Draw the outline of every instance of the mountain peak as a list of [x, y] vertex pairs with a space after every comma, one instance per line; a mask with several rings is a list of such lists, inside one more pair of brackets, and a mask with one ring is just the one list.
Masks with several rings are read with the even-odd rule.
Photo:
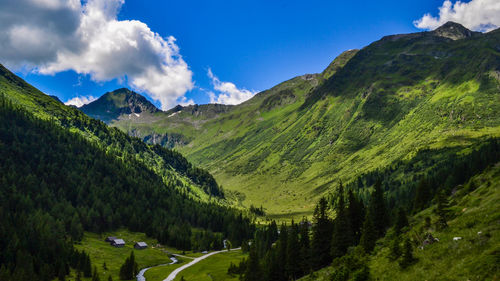
[[92, 117], [108, 122], [118, 119], [121, 115], [129, 115], [129, 117], [140, 117], [142, 113], [151, 114], [161, 111], [143, 96], [126, 88], [121, 88], [110, 92], [106, 93], [98, 99], [88, 104], [81, 107], [80, 110]]
[[447, 22], [433, 31], [432, 32], [435, 36], [445, 37], [453, 40], [457, 40], [466, 38], [471, 37], [477, 34], [479, 34], [479, 32], [474, 32], [468, 29], [462, 25], [458, 23], [450, 21]]

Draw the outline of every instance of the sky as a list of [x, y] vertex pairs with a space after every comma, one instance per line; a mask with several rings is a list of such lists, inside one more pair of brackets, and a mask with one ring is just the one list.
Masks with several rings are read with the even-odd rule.
[[105, 0], [0, 0], [0, 62], [43, 92], [59, 97], [62, 101], [79, 106], [117, 88], [126, 87], [144, 95], [156, 105], [165, 110], [178, 104], [203, 103], [239, 104], [257, 93], [299, 75], [321, 72], [336, 56], [346, 50], [362, 48], [386, 35], [432, 30], [451, 19], [473, 30], [486, 32], [500, 26], [500, 0], [445, 1], [441, 0], [400, 1], [274, 0], [233, 1]]

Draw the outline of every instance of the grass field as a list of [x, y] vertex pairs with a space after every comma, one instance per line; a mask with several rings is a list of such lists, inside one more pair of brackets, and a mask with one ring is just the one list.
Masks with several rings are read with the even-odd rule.
[[184, 261], [184, 260], [176, 264], [170, 265], [161, 266], [148, 269], [144, 275], [147, 281], [161, 281], [165, 279], [172, 271], [190, 261], [188, 260]]
[[[234, 264], [238, 264], [241, 260], [247, 256], [247, 254], [243, 254], [239, 249], [238, 251], [224, 252], [211, 256], [188, 268], [180, 272], [177, 276], [175, 280], [180, 280], [183, 276], [185, 281], [213, 281], [230, 280], [234, 281], [239, 280], [237, 276], [232, 276], [227, 274], [228, 268], [231, 262]], [[147, 279], [147, 281], [158, 281], [163, 279]]]
[[[198, 257], [201, 253], [185, 252], [164, 246], [156, 247], [158, 243], [156, 239], [149, 238], [143, 233], [132, 232], [125, 230], [118, 230], [120, 231], [100, 234], [86, 232], [81, 243], [74, 245], [77, 250], [84, 250], [90, 255], [92, 266], [97, 266], [101, 280], [107, 280], [108, 276], [112, 276], [113, 280], [119, 280], [119, 269], [129, 255], [133, 251], [137, 262], [139, 266], [139, 270], [148, 267], [161, 264], [166, 264], [172, 262], [169, 257], [168, 253], [182, 254], [191, 257]], [[125, 247], [121, 248], [115, 248], [103, 240], [108, 236], [113, 236], [119, 238], [124, 239], [126, 243]], [[143, 250], [137, 250], [132, 247], [138, 241], [143, 241], [148, 244], [148, 248]], [[158, 270], [161, 274], [165, 273], [161, 270], [174, 270], [178, 265], [173, 265], [168, 268], [151, 271], [152, 277]], [[74, 280], [74, 274], [67, 279]], [[104, 269], [103, 263], [106, 263], [106, 269]], [[181, 263], [183, 258], [178, 259]], [[146, 276], [150, 273], [148, 269]]]

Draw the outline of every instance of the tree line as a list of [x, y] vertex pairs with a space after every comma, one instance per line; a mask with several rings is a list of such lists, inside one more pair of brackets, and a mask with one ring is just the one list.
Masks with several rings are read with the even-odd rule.
[[[500, 144], [498, 139], [489, 139], [465, 155], [454, 155], [440, 163], [447, 163], [431, 168], [416, 181], [412, 199], [406, 208], [398, 204], [390, 204], [385, 189], [387, 183], [394, 184], [386, 173], [376, 172], [360, 177], [363, 182], [373, 184], [373, 188], [358, 187], [351, 183], [347, 189], [340, 183], [334, 194], [320, 199], [315, 208], [311, 224], [304, 218], [298, 225], [292, 221], [291, 225], [282, 225], [278, 231], [275, 221], [264, 227], [257, 229], [251, 242], [243, 244], [243, 249], [249, 252], [249, 257], [237, 265], [231, 263], [228, 273], [240, 276], [241, 280], [247, 281], [266, 280], [294, 280], [331, 264], [335, 269], [329, 279], [336, 281], [359, 280], [369, 280], [370, 272], [367, 263], [369, 255], [375, 250], [378, 239], [385, 236], [388, 229], [393, 227], [388, 239], [390, 251], [389, 258], [403, 268], [411, 266], [416, 260], [413, 254], [414, 243], [404, 234], [410, 231], [407, 214], [417, 212], [435, 203], [434, 211], [436, 218], [433, 223], [437, 229], [448, 228], [447, 221], [450, 217], [448, 197], [457, 185], [467, 182], [473, 175], [482, 171], [500, 160]], [[360, 191], [371, 190], [368, 196], [359, 196]], [[471, 191], [475, 188], [471, 184], [466, 191]], [[371, 178], [382, 175], [370, 183]], [[430, 228], [431, 221], [425, 222]], [[445, 180], [437, 181], [438, 176]]]
[[[3, 276], [2, 280], [51, 280], [59, 275], [60, 269], [71, 267], [72, 243], [83, 238], [83, 231], [101, 232], [114, 230], [121, 227], [143, 232], [165, 244], [187, 250], [192, 249], [191, 228], [196, 227], [215, 233], [219, 233], [236, 245], [252, 236], [255, 227], [239, 211], [213, 203], [196, 202], [172, 183], [165, 183], [162, 177], [133, 157], [118, 158], [99, 143], [90, 141], [81, 135], [62, 128], [53, 120], [42, 120], [0, 97], [0, 180], [0, 266]], [[220, 237], [214, 235], [206, 237], [214, 238], [217, 247]]]

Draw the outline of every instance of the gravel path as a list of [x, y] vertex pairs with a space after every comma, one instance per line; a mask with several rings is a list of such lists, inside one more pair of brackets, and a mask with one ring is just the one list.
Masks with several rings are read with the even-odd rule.
[[[209, 257], [210, 256], [223, 252], [227, 252], [227, 250], [220, 250], [222, 251], [217, 251], [209, 253], [205, 255], [196, 258], [187, 264], [180, 267], [171, 272], [167, 278], [162, 281], [173, 281], [179, 272], [191, 266], [192, 266], [200, 261]], [[234, 248], [236, 249], [230, 249], [232, 250], [230, 251], [242, 249], [240, 248]]]

